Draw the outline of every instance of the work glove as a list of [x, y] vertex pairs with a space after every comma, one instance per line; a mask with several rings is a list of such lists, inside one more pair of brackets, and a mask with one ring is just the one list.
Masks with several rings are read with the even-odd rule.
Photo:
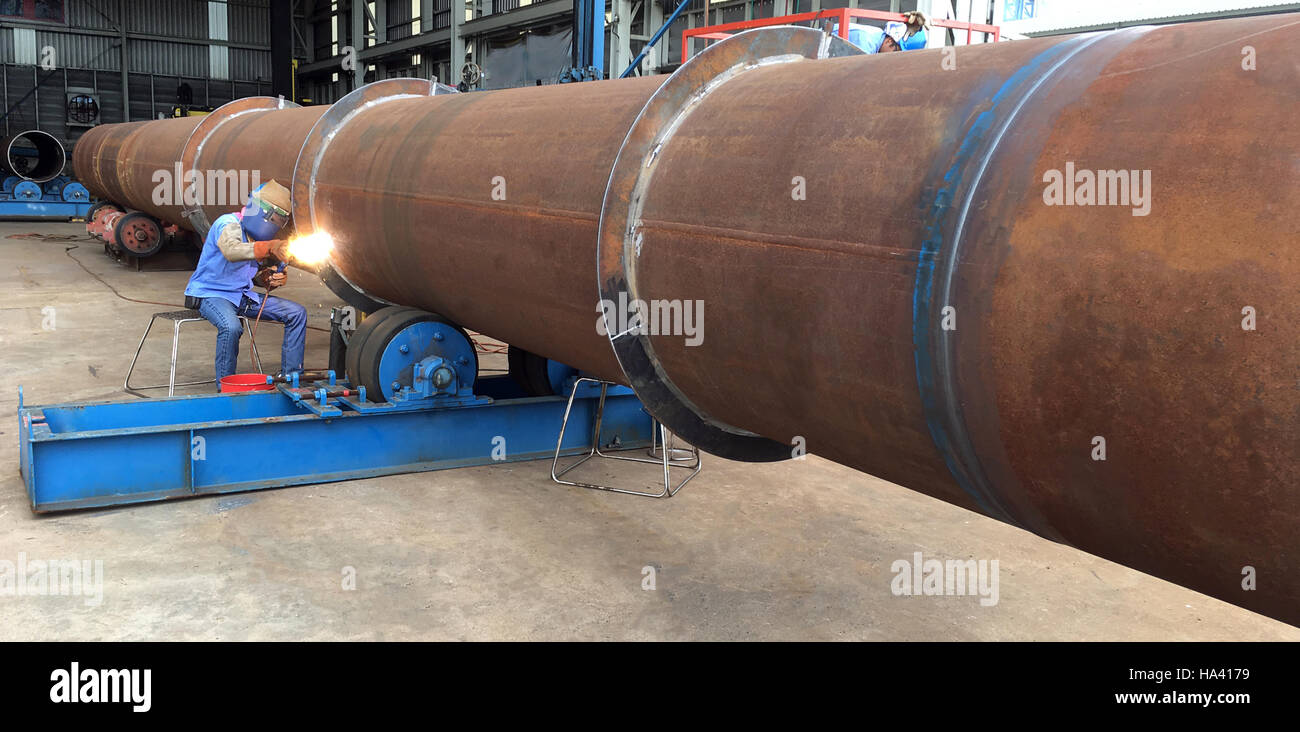
[[278, 261], [288, 261], [288, 241], [279, 239], [264, 241], [254, 241], [254, 259], [261, 260], [273, 255]]
[[263, 287], [268, 291], [272, 290], [287, 284], [287, 273], [278, 271], [273, 267], [261, 269], [254, 277], [252, 282], [258, 286]]
[[903, 14], [904, 21], [907, 26], [907, 37], [910, 37], [922, 29], [930, 29], [931, 23], [927, 16], [922, 11], [910, 11]]

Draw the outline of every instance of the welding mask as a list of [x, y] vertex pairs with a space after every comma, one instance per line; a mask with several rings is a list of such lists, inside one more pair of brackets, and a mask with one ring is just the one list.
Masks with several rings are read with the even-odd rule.
[[259, 186], [252, 193], [247, 204], [243, 210], [242, 227], [250, 240], [265, 241], [275, 239], [280, 230], [287, 224], [289, 217], [287, 191], [283, 186], [274, 181], [270, 181]]

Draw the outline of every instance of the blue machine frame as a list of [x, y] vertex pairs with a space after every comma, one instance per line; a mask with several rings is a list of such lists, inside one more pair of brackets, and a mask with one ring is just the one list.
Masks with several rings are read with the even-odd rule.
[[21, 179], [17, 176], [6, 176], [0, 186], [0, 218], [54, 218], [61, 219], [84, 218], [91, 207], [90, 195], [85, 187], [65, 176], [59, 176], [43, 184]]
[[[300, 389], [282, 383], [277, 390], [122, 402], [76, 403], [26, 407], [19, 389], [20, 469], [35, 513], [107, 506], [469, 466], [549, 458], [553, 454], [566, 403], [566, 396], [524, 397], [509, 376], [478, 378], [473, 399], [430, 399], [426, 404], [394, 405], [343, 396], [331, 380]], [[605, 407], [599, 444], [630, 448], [650, 445], [652, 421], [630, 388], [611, 388]], [[590, 449], [598, 389], [582, 386], [561, 453], [578, 455]]]

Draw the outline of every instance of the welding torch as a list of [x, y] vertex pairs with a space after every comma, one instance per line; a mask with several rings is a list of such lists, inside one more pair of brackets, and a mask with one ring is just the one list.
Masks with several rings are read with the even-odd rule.
[[271, 272], [264, 281], [264, 285], [265, 291], [260, 304], [257, 315], [250, 332], [250, 360], [252, 360], [255, 352], [255, 340], [257, 328], [268, 298], [273, 287], [269, 282], [270, 277], [284, 272], [288, 265], [287, 261], [280, 260], [278, 264], [270, 268]]

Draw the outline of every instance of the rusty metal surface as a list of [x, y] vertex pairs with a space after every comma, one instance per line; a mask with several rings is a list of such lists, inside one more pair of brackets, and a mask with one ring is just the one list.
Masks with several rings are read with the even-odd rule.
[[[415, 99], [457, 93], [453, 88], [432, 81], [410, 78], [394, 78], [365, 85], [346, 95], [318, 117], [298, 149], [290, 184], [294, 207], [294, 227], [301, 235], [312, 235], [321, 225], [316, 219], [315, 193], [319, 169], [326, 152], [340, 128], [364, 111], [372, 111], [376, 106], [402, 99]], [[332, 262], [322, 262], [313, 270], [329, 288], [349, 303], [368, 313], [392, 303], [366, 291], [354, 282], [346, 278]]]
[[[1290, 325], [1299, 321], [1300, 133], [1287, 121], [1300, 100], [1300, 69], [1291, 63], [1243, 71], [1241, 45], [1277, 61], [1300, 41], [1300, 25], [1292, 16], [1213, 22], [1011, 43], [959, 52], [957, 70], [942, 72], [940, 53], [902, 54], [755, 69], [711, 92], [658, 153], [658, 173], [643, 202], [638, 273], [643, 298], [705, 302], [706, 337], [699, 347], [667, 335], [653, 338], [664, 372], [708, 415], [787, 444], [800, 437], [809, 451], [1277, 618], [1300, 623], [1300, 578], [1296, 578], [1300, 451], [1300, 349]], [[1152, 213], [1134, 217], [1130, 207], [1046, 206], [1043, 174], [1072, 162], [1080, 168], [1152, 171]], [[1242, 589], [1246, 567], [1275, 579], [1273, 588]], [[1245, 305], [1267, 313], [1256, 332], [1241, 329]], [[792, 177], [807, 178], [807, 200], [792, 200]], [[943, 307], [954, 307], [956, 330], [942, 329]], [[1095, 437], [1106, 439], [1106, 460], [1094, 460]]]
[[[1042, 188], [989, 200], [997, 209], [985, 219], [1016, 222], [999, 251], [991, 231], [984, 231], [975, 259], [1000, 258], [1000, 270], [973, 273], [978, 307], [990, 307], [984, 350], [1000, 359], [958, 353], [959, 379], [992, 385], [996, 411], [976, 449], [996, 460], [998, 480], [1011, 508], [1030, 515], [1075, 546], [1293, 623], [1300, 623], [1300, 345], [1295, 329], [1300, 312], [1300, 131], [1293, 114], [1300, 106], [1300, 67], [1292, 57], [1300, 42], [1300, 16], [1286, 15], [1156, 29], [1096, 72], [1091, 83], [1049, 120], [1038, 119], [1040, 143], [1020, 150], [1019, 167], [1038, 172], [1073, 160], [1077, 168], [1151, 170], [1153, 202], [1148, 216], [1132, 216], [1127, 208], [1046, 207], [1034, 200]], [[1096, 461], [1074, 447], [1099, 435], [1107, 441], [1106, 461]], [[1243, 69], [1243, 45], [1276, 66]], [[1253, 567], [1260, 589], [1243, 592], [1244, 567]], [[1244, 307], [1259, 313], [1256, 330], [1242, 329]]]
[[[716, 44], [696, 56], [657, 91], [641, 111], [620, 150], [602, 206], [597, 266], [601, 300], [623, 309], [623, 302], [654, 302], [641, 285], [639, 266], [645, 245], [659, 239], [653, 217], [647, 217], [646, 202], [657, 188], [687, 189], [697, 193], [702, 180], [695, 176], [683, 187], [676, 178], [659, 177], [666, 151], [677, 149], [676, 135], [691, 116], [702, 110], [715, 108], [715, 95], [745, 75], [783, 65], [802, 71], [809, 60], [861, 56], [861, 49], [837, 37], [813, 29], [790, 26], [738, 34], [724, 44]], [[626, 377], [650, 412], [670, 429], [693, 444], [725, 458], [750, 461], [776, 461], [791, 458], [791, 443], [770, 440], [704, 409], [667, 374], [650, 334], [628, 327], [621, 314], [605, 318], [609, 340]], [[693, 198], [687, 206], [708, 205], [709, 197]], [[715, 157], [693, 160], [706, 166], [720, 163]], [[647, 259], [655, 257], [653, 249], [645, 254]]]
[[[1300, 68], [1288, 59], [1300, 36], [1297, 16], [1277, 15], [959, 48], [953, 69], [939, 50], [759, 65], [709, 89], [655, 151], [655, 178], [640, 194], [638, 221], [600, 221], [610, 171], [661, 77], [394, 100], [360, 110], [334, 129], [307, 184], [295, 179], [295, 216], [302, 218], [300, 187], [314, 191], [308, 215], [337, 239], [333, 266], [351, 282], [385, 300], [434, 311], [474, 330], [618, 381], [625, 379], [597, 319], [598, 282], [592, 277], [600, 225], [642, 231], [634, 268], [641, 298], [704, 302], [704, 341], [689, 347], [681, 336], [651, 335], [659, 369], [708, 418], [782, 444], [802, 441], [808, 451], [1288, 622], [1300, 623], [1300, 489], [1300, 344], [1295, 337], [1300, 277], [1300, 130], [1290, 121], [1300, 99]], [[1046, 206], [1043, 174], [1066, 167], [1152, 171], [1152, 210], [1140, 217], [1126, 207]], [[166, 158], [115, 131], [92, 130], [100, 159], [93, 191], [137, 188], [111, 179]], [[209, 164], [238, 154], [236, 140], [256, 136], [259, 149], [302, 147], [309, 109], [251, 117]], [[1259, 54], [1258, 70], [1241, 67], [1245, 43]], [[1258, 311], [1258, 329], [1242, 330], [1243, 306]], [[1258, 572], [1258, 590], [1241, 589], [1246, 566]], [[1093, 459], [1098, 436], [1106, 439], [1106, 460]]]
[[121, 180], [117, 173], [117, 164], [121, 158], [122, 145], [132, 134], [149, 122], [132, 122], [126, 123], [98, 125], [86, 131], [73, 148], [73, 173], [94, 197], [123, 203], [125, 194], [121, 187]]
[[[202, 117], [187, 117], [154, 121], [101, 125], [86, 132], [74, 148], [74, 170], [92, 195], [149, 213], [165, 222], [188, 226], [183, 216], [180, 197], [176, 195], [176, 168], [186, 141]], [[165, 198], [154, 191], [171, 180], [170, 189]], [[166, 179], [155, 177], [164, 174]]]
[[[261, 182], [275, 179], [288, 188], [291, 184], [295, 161], [302, 141], [315, 123], [329, 107], [316, 106], [254, 113], [240, 116], [215, 129], [205, 143], [199, 165], [200, 172], [211, 169], [233, 171], [256, 171]], [[242, 207], [244, 201], [220, 205], [204, 205], [209, 220]]]
[[[161, 120], [150, 123], [134, 133], [123, 142], [117, 167], [117, 173], [123, 189], [130, 194], [128, 202], [131, 206], [169, 223], [184, 224], [184, 219], [181, 213], [184, 207], [178, 195], [177, 168], [185, 142], [202, 117]], [[161, 194], [163, 181], [156, 178], [162, 171], [166, 171], [167, 180], [171, 182], [169, 194], [159, 203], [154, 192]]]
[[598, 217], [608, 174], [624, 136], [645, 101], [664, 79], [652, 78], [564, 85], [396, 100], [360, 112], [338, 130], [319, 163], [313, 217], [335, 237], [334, 265], [356, 285], [386, 300], [437, 312], [465, 326], [542, 355], [576, 364], [619, 382], [623, 378], [605, 337], [596, 330], [598, 313], [593, 274]]
[[[74, 167], [92, 195], [152, 214], [163, 221], [193, 230], [193, 225], [184, 214], [184, 175], [193, 165], [206, 182], [210, 171], [232, 171], [263, 182], [274, 178], [289, 186], [300, 143], [327, 107], [279, 108], [267, 104], [279, 101], [257, 98], [229, 104], [205, 116], [98, 126], [86, 132], [74, 148]], [[180, 196], [173, 182], [167, 203], [155, 203], [156, 175], [164, 172], [174, 182], [180, 164]], [[208, 220], [242, 207], [243, 201], [212, 201], [201, 207]], [[194, 134], [202, 123], [201, 155]], [[214, 198], [213, 191], [205, 191], [206, 198]]]
[[181, 169], [185, 171], [197, 171], [202, 177], [189, 182], [191, 190], [203, 193], [199, 205], [187, 208], [186, 218], [191, 227], [201, 235], [206, 235], [212, 221], [219, 216], [242, 205], [242, 201], [232, 200], [230, 186], [220, 186], [219, 191], [207, 184], [209, 180], [223, 181], [226, 173], [247, 180], [248, 184], [237, 189], [241, 192], [244, 187], [250, 190], [263, 180], [261, 167], [268, 166], [271, 173], [283, 168], [270, 161], [287, 146], [281, 144], [259, 150], [260, 154], [250, 161], [237, 160], [230, 150], [215, 151], [211, 157], [218, 159], [221, 166], [205, 166], [203, 152], [208, 149], [208, 144], [220, 139], [242, 138], [251, 148], [257, 141], [296, 140], [296, 131], [277, 135], [278, 130], [272, 130], [267, 134], [257, 134], [263, 131], [249, 131], [246, 124], [239, 135], [220, 135], [221, 130], [237, 120], [256, 117], [267, 111], [299, 108], [297, 104], [278, 97], [246, 97], [229, 102], [204, 116], [187, 140], [180, 157]]

